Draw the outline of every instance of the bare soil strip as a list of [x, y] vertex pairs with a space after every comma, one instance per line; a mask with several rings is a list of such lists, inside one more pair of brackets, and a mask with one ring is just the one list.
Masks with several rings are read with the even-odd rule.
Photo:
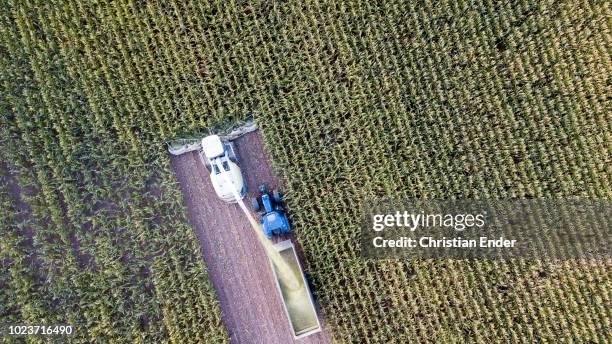
[[[225, 324], [229, 332], [232, 343], [263, 343], [267, 344], [306, 343], [332, 343], [326, 329], [320, 333], [296, 341], [292, 338], [289, 321], [283, 309], [279, 294], [274, 283], [273, 276], [268, 260], [246, 218], [237, 205], [225, 203], [216, 197], [206, 169], [195, 152], [172, 157], [172, 164], [183, 192], [190, 222], [194, 227], [211, 280], [217, 292]], [[267, 183], [270, 189], [278, 187], [279, 181], [274, 174], [267, 158], [259, 131], [255, 131], [241, 137], [234, 141], [239, 155], [242, 169], [249, 192], [249, 196], [256, 195], [258, 184]]]

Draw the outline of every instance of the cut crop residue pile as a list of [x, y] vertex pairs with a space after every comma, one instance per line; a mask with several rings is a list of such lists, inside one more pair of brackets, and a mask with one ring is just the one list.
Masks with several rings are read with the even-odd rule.
[[[298, 335], [313, 329], [317, 328], [319, 324], [316, 317], [316, 312], [313, 312], [312, 306], [310, 303], [310, 296], [305, 284], [303, 284], [303, 279], [299, 279], [300, 285], [297, 289], [286, 285], [282, 279], [280, 282], [280, 288], [286, 303], [287, 310], [291, 315], [292, 325]], [[281, 257], [287, 262], [289, 262], [290, 267], [294, 274], [301, 274], [298, 263], [295, 259], [296, 257], [292, 249], [286, 249], [281, 252]]]

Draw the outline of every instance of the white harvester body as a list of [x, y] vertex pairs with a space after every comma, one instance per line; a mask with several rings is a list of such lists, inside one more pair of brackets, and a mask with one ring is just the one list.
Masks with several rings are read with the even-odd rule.
[[210, 175], [211, 181], [217, 196], [226, 202], [230, 203], [234, 203], [238, 201], [234, 196], [234, 190], [236, 190], [242, 199], [246, 193], [246, 186], [244, 182], [240, 167], [238, 166], [232, 143], [224, 143], [218, 135], [210, 135], [202, 139], [201, 144], [206, 164], [210, 171]]

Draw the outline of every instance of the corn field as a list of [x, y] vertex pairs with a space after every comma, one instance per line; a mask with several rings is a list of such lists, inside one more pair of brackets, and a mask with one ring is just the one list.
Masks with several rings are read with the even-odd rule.
[[360, 202], [387, 197], [427, 199], [576, 198], [610, 199], [610, 114], [611, 110], [610, 3], [605, 1], [323, 1], [160, 1], [0, 0], [0, 138], [2, 216], [0, 220], [0, 323], [74, 324], [73, 342], [228, 342], [228, 337], [166, 153], [162, 140], [184, 131], [197, 131], [254, 116], [260, 127], [275, 168], [284, 181], [284, 193], [312, 288], [334, 340], [339, 343], [610, 341], [610, 261], [567, 261], [554, 263], [535, 261], [365, 261], [359, 256]]

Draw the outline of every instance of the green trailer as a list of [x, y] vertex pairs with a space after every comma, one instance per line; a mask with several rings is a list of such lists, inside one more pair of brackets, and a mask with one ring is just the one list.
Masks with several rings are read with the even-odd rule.
[[271, 260], [270, 262], [274, 275], [276, 285], [281, 297], [284, 309], [290, 323], [293, 335], [295, 339], [302, 338], [321, 331], [321, 326], [317, 314], [312, 295], [296, 253], [294, 246], [289, 239], [273, 245], [275, 248], [297, 278], [300, 286], [292, 289], [285, 285], [282, 279], [279, 279], [278, 272]]

